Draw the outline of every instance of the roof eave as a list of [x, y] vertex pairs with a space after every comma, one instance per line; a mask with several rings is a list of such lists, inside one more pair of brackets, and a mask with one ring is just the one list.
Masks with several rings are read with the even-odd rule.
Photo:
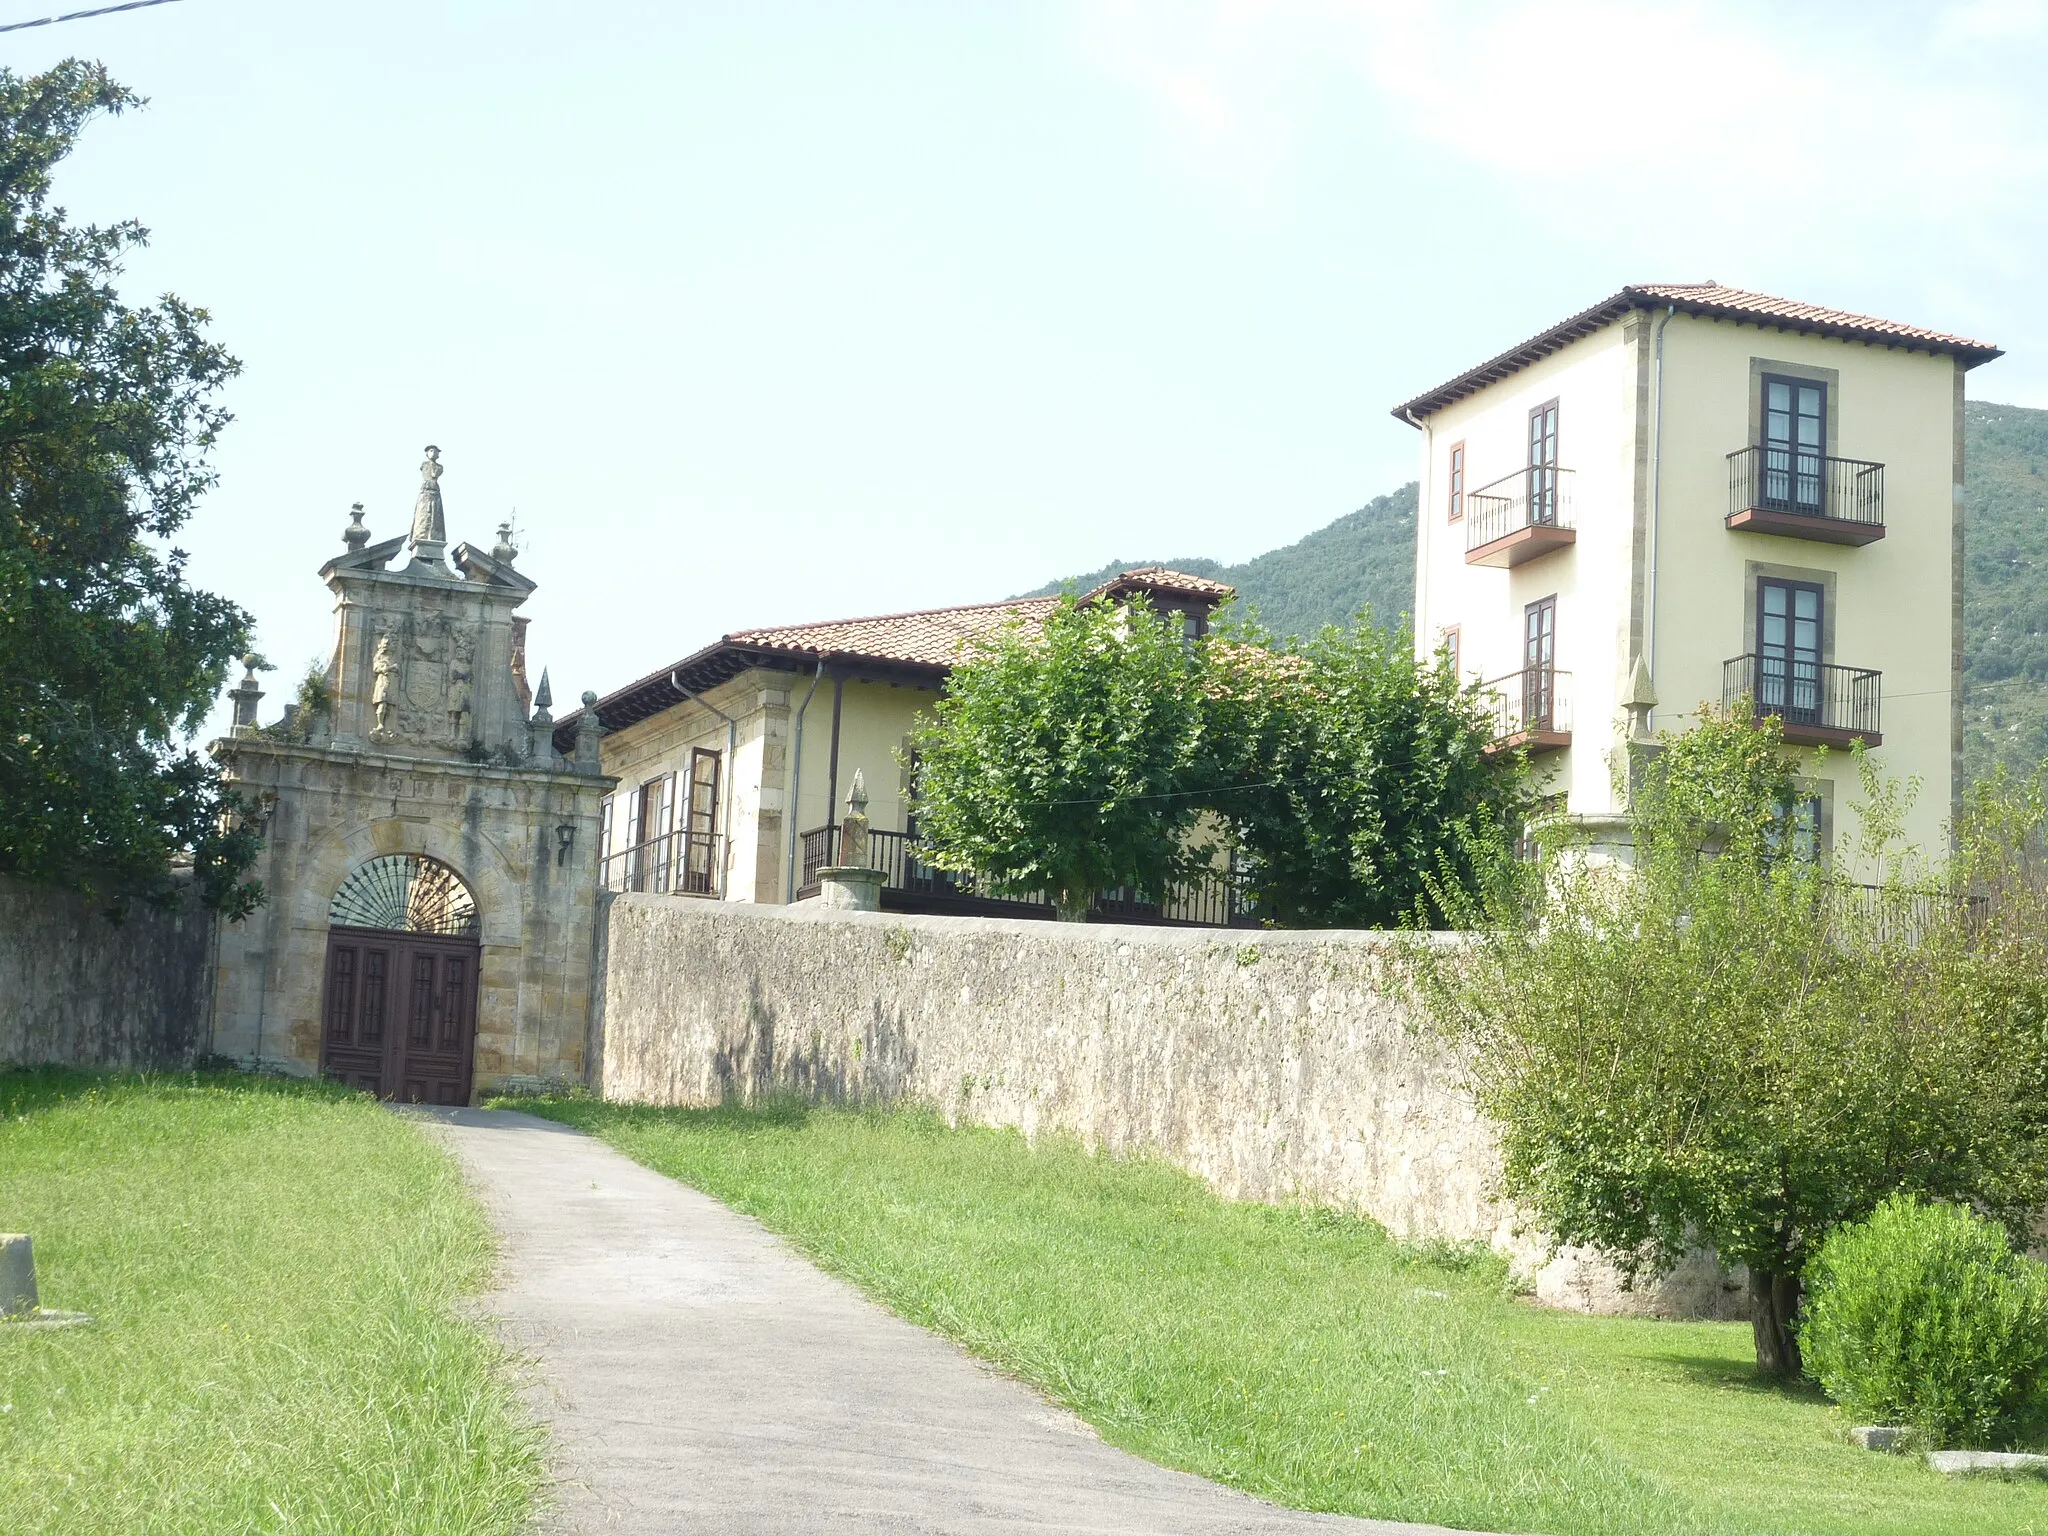
[[1838, 325], [1791, 316], [1765, 316], [1742, 308], [1698, 300], [1678, 299], [1627, 286], [1608, 299], [1435, 388], [1393, 408], [1390, 415], [1419, 429], [1426, 417], [1520, 371], [1607, 326], [1633, 310], [1669, 309], [1699, 316], [1914, 351], [1954, 356], [1966, 372], [2004, 355], [2003, 349], [1990, 345], [1949, 344], [1862, 327]]

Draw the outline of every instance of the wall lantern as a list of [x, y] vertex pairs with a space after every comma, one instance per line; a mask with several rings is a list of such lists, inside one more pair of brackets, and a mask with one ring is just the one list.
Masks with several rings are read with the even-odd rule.
[[576, 829], [573, 823], [557, 824], [555, 831], [558, 841], [557, 865], [560, 866], [565, 864], [573, 842]]

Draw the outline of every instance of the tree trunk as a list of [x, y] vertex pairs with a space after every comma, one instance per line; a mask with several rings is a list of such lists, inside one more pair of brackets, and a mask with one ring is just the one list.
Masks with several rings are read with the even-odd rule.
[[1057, 895], [1055, 905], [1058, 920], [1064, 922], [1086, 922], [1092, 903], [1092, 893], [1084, 894], [1077, 899], [1071, 893], [1062, 891]]
[[1800, 1301], [1800, 1281], [1797, 1274], [1773, 1274], [1751, 1268], [1747, 1279], [1757, 1367], [1760, 1374], [1781, 1379], [1796, 1379], [1802, 1374], [1802, 1363], [1794, 1325]]

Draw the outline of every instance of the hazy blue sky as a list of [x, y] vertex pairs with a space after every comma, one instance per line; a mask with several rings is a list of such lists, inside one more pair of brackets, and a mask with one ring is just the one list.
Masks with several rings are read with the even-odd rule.
[[[155, 242], [130, 270], [136, 297], [167, 289], [212, 308], [218, 336], [244, 359], [216, 492], [185, 538], [197, 577], [256, 612], [262, 648], [291, 673], [328, 646], [327, 596], [315, 578], [358, 499], [378, 536], [403, 531], [425, 442], [442, 446], [451, 537], [483, 542], [516, 505], [537, 593], [532, 647], [564, 703], [659, 667], [734, 627], [993, 598], [1117, 557], [1246, 556], [1292, 540], [1413, 476], [1415, 439], [1388, 407], [1630, 281], [1709, 278], [1977, 335], [2012, 353], [1971, 378], [1977, 397], [2048, 404], [2048, 315], [2040, 298], [2048, 189], [2048, 17], [2039, 3], [1931, 6], [1309, 3], [790, 3], [183, 3], [0, 37], [0, 62], [30, 71], [70, 52], [103, 59], [152, 106], [93, 128], [58, 190], [76, 216], [142, 218]], [[68, 9], [52, 0], [0, 0], [0, 22]]]

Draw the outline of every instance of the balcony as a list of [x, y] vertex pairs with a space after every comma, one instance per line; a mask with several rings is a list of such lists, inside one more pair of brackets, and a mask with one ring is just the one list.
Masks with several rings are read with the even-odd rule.
[[1747, 447], [1728, 455], [1730, 500], [1726, 528], [1856, 546], [1867, 545], [1886, 536], [1883, 515], [1883, 464], [1805, 453], [1778, 447]]
[[599, 878], [604, 889], [713, 898], [720, 896], [722, 837], [714, 834], [671, 833], [649, 839], [603, 858]]
[[1464, 516], [1467, 535], [1466, 563], [1501, 568], [1517, 566], [1575, 543], [1572, 506], [1573, 471], [1552, 466], [1525, 468], [1466, 494]]
[[1785, 742], [1795, 745], [1847, 747], [1859, 741], [1872, 748], [1880, 745], [1881, 672], [1829, 665], [1794, 658], [1745, 654], [1724, 662], [1724, 705], [1734, 709], [1746, 700], [1753, 713], [1779, 716]]
[[[932, 868], [918, 858], [913, 834], [870, 830], [867, 865], [886, 874], [880, 900], [883, 910], [911, 913], [1056, 918], [1056, 909], [1049, 895], [1001, 896], [989, 894], [975, 877]], [[1098, 892], [1090, 910], [1089, 921], [1178, 926], [1223, 927], [1258, 926], [1255, 916], [1227, 872], [1219, 871], [1172, 885], [1161, 900], [1127, 889]], [[795, 896], [801, 901], [819, 893], [818, 871], [835, 863], [840, 829], [824, 826], [801, 834], [801, 882]]]
[[1485, 750], [1490, 756], [1524, 749], [1532, 755], [1565, 749], [1571, 745], [1569, 695], [1570, 674], [1545, 667], [1528, 667], [1481, 684], [1481, 689], [1491, 694], [1496, 712], [1495, 737]]

